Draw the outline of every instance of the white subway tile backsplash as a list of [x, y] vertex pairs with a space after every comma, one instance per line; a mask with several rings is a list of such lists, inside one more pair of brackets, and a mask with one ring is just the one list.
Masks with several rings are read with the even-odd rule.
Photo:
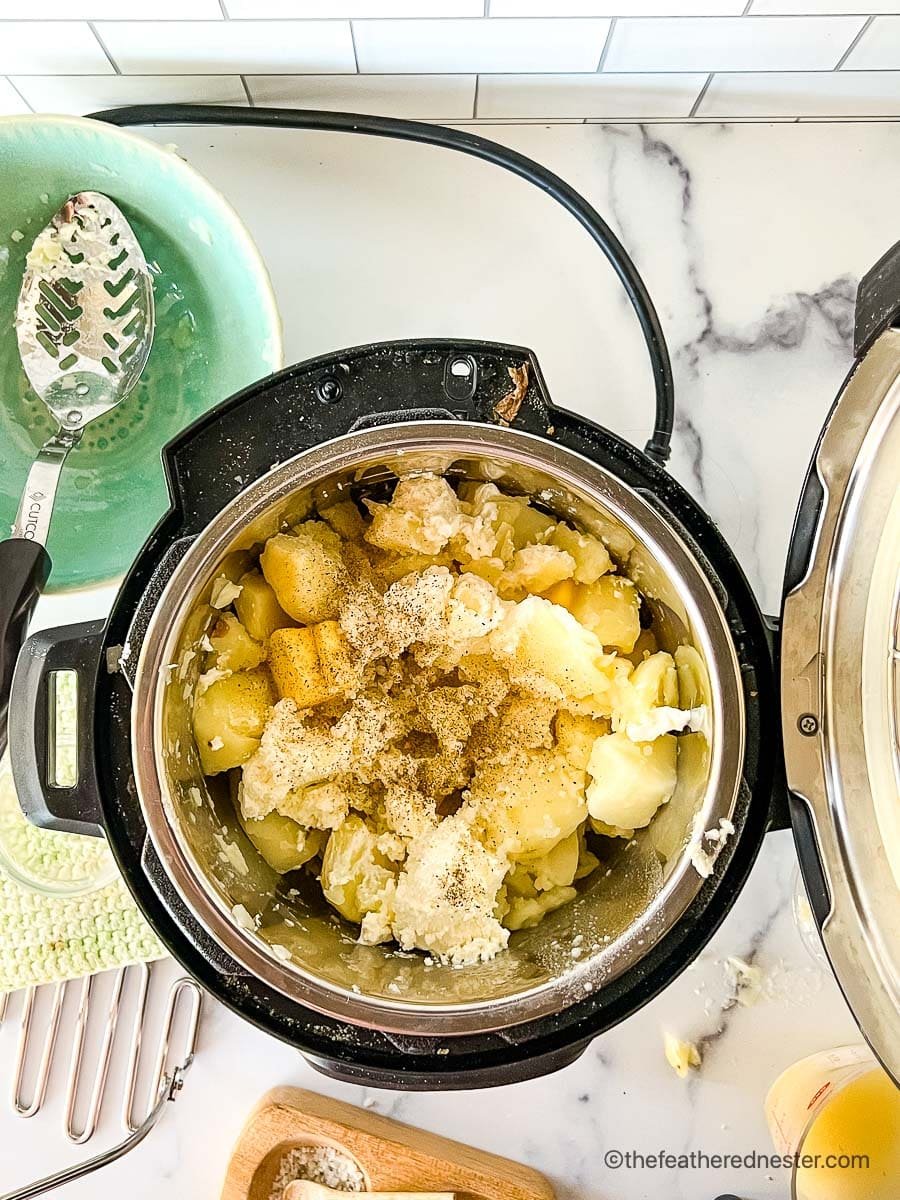
[[900, 119], [900, 0], [544, 0], [0, 0], [0, 113], [30, 110], [80, 113], [121, 104], [172, 101], [295, 106], [443, 121], [601, 121]]
[[0, 74], [45, 74], [49, 73], [92, 74], [113, 73], [113, 69], [96, 38], [87, 24], [74, 21], [53, 22], [7, 21], [0, 21]]
[[420, 20], [356, 21], [353, 26], [360, 71], [380, 73], [457, 72], [590, 72], [597, 68], [611, 22], [605, 19], [493, 20], [470, 20], [426, 21]]
[[12, 10], [14, 3], [18, 9], [15, 15], [32, 20], [83, 20], [87, 21], [116, 20], [169, 19], [192, 20], [197, 19], [224, 20], [219, 0], [0, 0], [0, 16], [5, 15], [5, 8]]
[[472, 75], [369, 75], [310, 76], [266, 75], [244, 77], [254, 104], [261, 106], [296, 106], [338, 111], [358, 112], [425, 120], [460, 120], [473, 118], [476, 76]]
[[133, 76], [116, 75], [112, 76], [45, 76], [13, 77], [13, 81], [36, 112], [69, 113], [81, 115], [106, 108], [130, 104], [170, 102], [187, 102], [247, 104], [247, 98], [239, 76], [191, 75], [151, 75]]
[[900, 69], [900, 16], [878, 16], [871, 24], [850, 54], [842, 67], [847, 70], [886, 69]]
[[490, 0], [490, 17], [582, 17], [702, 15], [740, 15], [746, 7], [746, 0]]
[[25, 114], [31, 111], [28, 105], [11, 83], [4, 78], [0, 78], [0, 116], [5, 116]]
[[864, 15], [900, 11], [900, 0], [753, 0], [749, 12], [754, 15], [773, 14], [788, 15], [792, 14], [825, 15], [859, 14]]
[[481, 118], [565, 119], [576, 118], [599, 119], [643, 119], [687, 117], [707, 78], [706, 74], [607, 75], [593, 74], [521, 75], [482, 75], [479, 80], [477, 116]]
[[395, 18], [408, 17], [433, 18], [482, 17], [484, 10], [484, 0], [224, 0], [228, 16], [235, 19], [258, 18]]
[[617, 21], [604, 65], [605, 71], [709, 71], [812, 70], [833, 68], [864, 24], [862, 17], [787, 17], [774, 17], [625, 19]]
[[795, 116], [808, 117], [856, 117], [878, 115], [900, 115], [900, 71], [873, 71], [867, 72], [826, 72], [725, 74], [714, 75], [698, 109], [696, 116], [727, 119]]
[[349, 22], [332, 20], [288, 21], [251, 21], [181, 22], [101, 22], [95, 27], [121, 71], [134, 74], [321, 73], [354, 72], [356, 68]]

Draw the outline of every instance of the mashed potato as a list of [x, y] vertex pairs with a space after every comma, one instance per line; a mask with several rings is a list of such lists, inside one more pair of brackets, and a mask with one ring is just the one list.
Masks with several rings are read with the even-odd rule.
[[588, 839], [622, 836], [647, 825], [676, 788], [677, 730], [702, 727], [705, 715], [698, 685], [699, 657], [686, 646], [674, 657], [658, 649], [651, 629], [641, 627], [641, 596], [623, 572], [630, 547], [622, 530], [606, 539], [579, 531], [489, 484], [452, 484], [434, 474], [399, 480], [389, 500], [342, 501], [268, 540], [254, 568], [219, 591], [203, 666], [208, 683], [195, 700], [194, 730], [206, 774], [230, 772], [241, 824], [258, 850], [277, 871], [313, 871], [329, 904], [357, 929], [362, 943], [390, 942], [459, 965], [490, 959], [505, 947], [511, 931], [531, 926], [575, 896], [574, 884], [599, 866]]

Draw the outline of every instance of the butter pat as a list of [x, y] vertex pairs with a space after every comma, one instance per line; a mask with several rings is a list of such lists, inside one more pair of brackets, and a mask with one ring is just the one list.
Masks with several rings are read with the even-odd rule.
[[686, 1078], [691, 1068], [698, 1069], [702, 1063], [701, 1055], [697, 1046], [693, 1043], [681, 1040], [667, 1031], [664, 1035], [664, 1045], [666, 1060], [680, 1078]]

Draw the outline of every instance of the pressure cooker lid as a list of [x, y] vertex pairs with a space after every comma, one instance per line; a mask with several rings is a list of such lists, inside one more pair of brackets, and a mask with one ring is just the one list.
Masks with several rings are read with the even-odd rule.
[[829, 959], [863, 1033], [894, 1078], [900, 1081], [900, 330], [889, 329], [879, 336], [848, 378], [826, 424], [807, 481], [794, 532], [783, 611], [781, 676], [783, 735], [795, 833], [806, 884]]

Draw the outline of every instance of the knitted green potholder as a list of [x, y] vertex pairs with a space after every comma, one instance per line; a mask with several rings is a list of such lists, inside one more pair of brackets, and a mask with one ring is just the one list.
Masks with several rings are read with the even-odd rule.
[[136, 962], [163, 958], [165, 951], [140, 914], [123, 883], [110, 868], [109, 851], [101, 840], [42, 830], [28, 824], [20, 810], [6, 759], [0, 762], [0, 847], [7, 869], [0, 868], [0, 994], [30, 985], [74, 978]]

